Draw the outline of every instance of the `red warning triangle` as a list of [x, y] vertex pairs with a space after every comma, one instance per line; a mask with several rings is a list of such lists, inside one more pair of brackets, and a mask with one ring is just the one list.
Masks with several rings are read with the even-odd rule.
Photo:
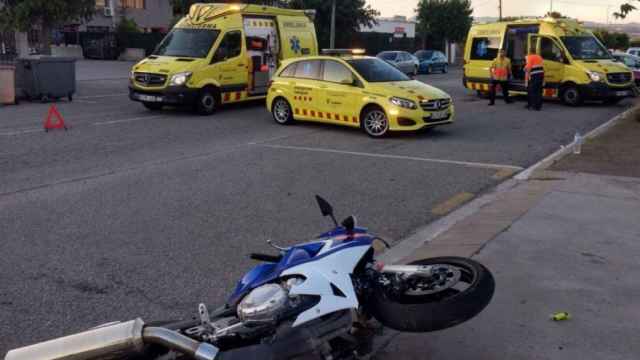
[[[64, 120], [62, 116], [54, 104], [52, 104], [49, 109], [47, 117], [44, 126], [45, 131], [52, 129], [63, 129], [67, 130]], [[54, 123], [51, 121], [54, 116], [58, 120]]]

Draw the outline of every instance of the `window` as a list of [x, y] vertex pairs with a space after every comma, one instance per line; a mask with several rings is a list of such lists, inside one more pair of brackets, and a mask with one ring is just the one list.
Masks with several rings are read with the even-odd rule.
[[199, 29], [191, 29], [175, 28], [161, 42], [154, 52], [155, 55], [181, 57], [206, 58], [212, 46], [219, 34], [219, 30]]
[[611, 56], [606, 48], [593, 36], [564, 36], [560, 38], [573, 58], [579, 60], [611, 59]]
[[497, 56], [498, 50], [500, 46], [500, 37], [478, 37], [473, 39], [470, 58], [473, 60], [494, 60]]
[[323, 80], [331, 82], [346, 84], [352, 84], [354, 79], [352, 72], [348, 68], [342, 64], [336, 61], [328, 60], [324, 62], [324, 73]]
[[107, 6], [107, 0], [96, 0], [95, 2], [95, 6], [99, 8], [103, 8]]
[[298, 63], [294, 63], [289, 65], [278, 75], [281, 77], [294, 77], [295, 72], [297, 64]]
[[367, 81], [372, 82], [410, 81], [411, 79], [395, 67], [384, 61], [376, 58], [363, 58], [359, 59], [354, 59], [346, 61]]
[[555, 43], [551, 38], [542, 37], [540, 44], [541, 51], [541, 55], [543, 59], [557, 62], [563, 62], [563, 58], [562, 51]]
[[430, 50], [420, 50], [415, 53], [415, 56], [420, 60], [430, 60], [434, 54], [434, 51]]
[[312, 61], [301, 61], [297, 63], [295, 74], [295, 78], [310, 79], [314, 79], [318, 80], [321, 78], [320, 73], [320, 68], [321, 60], [314, 60]]
[[233, 58], [239, 56], [241, 53], [242, 40], [242, 36], [240, 31], [231, 31], [226, 33], [224, 37], [220, 43], [213, 58], [213, 62], [218, 62]]
[[146, 7], [145, 0], [121, 0], [120, 3], [122, 8], [139, 9], [145, 9]]
[[394, 61], [398, 55], [398, 53], [392, 52], [384, 52], [380, 54], [379, 53], [378, 57], [384, 60], [390, 61]]

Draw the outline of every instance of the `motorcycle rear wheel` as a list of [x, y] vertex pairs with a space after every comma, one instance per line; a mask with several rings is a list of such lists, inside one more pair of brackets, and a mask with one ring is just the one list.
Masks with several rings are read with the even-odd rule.
[[424, 295], [406, 293], [390, 297], [385, 289], [381, 285], [376, 288], [368, 306], [370, 313], [383, 325], [396, 330], [406, 332], [426, 332], [435, 331], [451, 327], [471, 319], [483, 310], [489, 303], [493, 295], [495, 287], [495, 281], [489, 270], [481, 264], [473, 260], [459, 257], [438, 257], [411, 262], [407, 265], [435, 265], [439, 264], [452, 267], [460, 271], [459, 283], [464, 283], [465, 287], [462, 291], [452, 287], [442, 291]]

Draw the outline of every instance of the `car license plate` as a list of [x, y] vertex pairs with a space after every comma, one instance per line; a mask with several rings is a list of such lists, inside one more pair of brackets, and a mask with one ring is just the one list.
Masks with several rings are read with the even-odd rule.
[[629, 91], [617, 91], [616, 94], [616, 96], [620, 97], [624, 96], [628, 96], [629, 95]]
[[164, 99], [160, 96], [156, 96], [143, 94], [136, 94], [137, 99], [147, 102], [162, 102], [163, 100]]
[[447, 110], [443, 111], [431, 112], [431, 120], [439, 120], [446, 119], [449, 115], [449, 111]]

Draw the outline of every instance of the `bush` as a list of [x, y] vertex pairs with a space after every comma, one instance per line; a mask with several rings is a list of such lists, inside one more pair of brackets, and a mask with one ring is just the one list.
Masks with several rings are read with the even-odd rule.
[[141, 32], [135, 20], [128, 18], [123, 18], [118, 25], [116, 29], [117, 34], [118, 33], [139, 33]]

